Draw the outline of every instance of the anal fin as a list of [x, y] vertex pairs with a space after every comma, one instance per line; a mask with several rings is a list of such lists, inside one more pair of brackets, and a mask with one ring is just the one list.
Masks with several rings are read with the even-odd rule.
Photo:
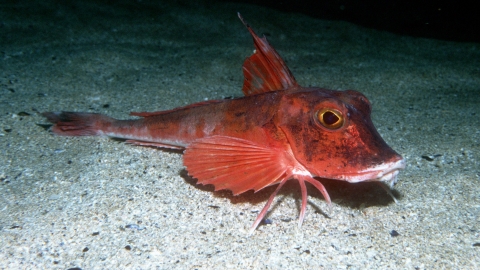
[[141, 146], [154, 147], [162, 148], [175, 149], [182, 150], [185, 148], [183, 147], [169, 144], [165, 144], [156, 142], [151, 142], [136, 140], [128, 139], [130, 140], [126, 140], [125, 143]]

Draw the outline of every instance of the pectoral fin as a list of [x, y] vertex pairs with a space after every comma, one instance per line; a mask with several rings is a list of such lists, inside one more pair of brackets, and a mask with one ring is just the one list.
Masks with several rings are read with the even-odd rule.
[[239, 12], [238, 14], [239, 18], [247, 28], [253, 38], [255, 47], [256, 49], [253, 55], [252, 55], [246, 59], [243, 65], [244, 81], [243, 89], [242, 90], [246, 96], [267, 92], [287, 89], [293, 87], [297, 87], [298, 85], [294, 77], [283, 60], [273, 47], [270, 45], [265, 37], [261, 38], [257, 36], [250, 26], [245, 22]]
[[287, 156], [282, 149], [272, 149], [258, 145], [253, 142], [242, 139], [224, 136], [213, 136], [200, 139], [190, 144], [184, 153], [184, 164], [189, 174], [193, 177], [198, 179], [198, 183], [206, 185], [211, 184], [215, 186], [215, 190], [227, 189], [232, 191], [236, 195], [251, 189], [257, 191], [265, 187], [279, 182], [292, 175], [287, 175], [289, 165]]
[[277, 193], [289, 179], [296, 178], [300, 184], [302, 195], [302, 202], [299, 220], [299, 227], [303, 221], [307, 204], [307, 190], [304, 182], [309, 182], [322, 193], [331, 208], [331, 200], [323, 185], [308, 174], [300, 164], [296, 162], [286, 149], [266, 147], [247, 140], [225, 136], [213, 136], [200, 139], [190, 144], [184, 152], [184, 163], [190, 175], [198, 179], [198, 184], [214, 184], [215, 190], [228, 189], [236, 195], [251, 189], [257, 191], [269, 185], [279, 184], [277, 188], [271, 195], [266, 204], [257, 217], [250, 230], [251, 234], [264, 218]]

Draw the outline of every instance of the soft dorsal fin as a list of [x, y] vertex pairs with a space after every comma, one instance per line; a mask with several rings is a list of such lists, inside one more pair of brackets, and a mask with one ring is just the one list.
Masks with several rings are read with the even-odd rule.
[[298, 86], [297, 82], [283, 60], [273, 47], [270, 45], [265, 37], [262, 38], [258, 37], [251, 27], [246, 23], [242, 16], [238, 12], [238, 16], [242, 22], [247, 28], [254, 40], [255, 50], [254, 54], [247, 58], [243, 64], [244, 82], [242, 90], [246, 96], [267, 92], [280, 90], [284, 90], [289, 88]]
[[171, 113], [173, 112], [182, 110], [192, 108], [203, 106], [211, 104], [220, 103], [224, 101], [222, 100], [210, 100], [208, 101], [204, 101], [191, 104], [186, 106], [180, 107], [174, 109], [161, 111], [151, 112], [131, 112], [130, 115], [134, 116], [145, 117], [149, 117], [161, 115]]

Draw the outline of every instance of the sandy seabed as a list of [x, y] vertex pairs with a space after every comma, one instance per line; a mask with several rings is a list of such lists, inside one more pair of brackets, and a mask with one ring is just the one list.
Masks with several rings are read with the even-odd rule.
[[[36, 1], [14, 1], [0, 5], [0, 269], [223, 269], [227, 268], [242, 269], [478, 269], [480, 262], [480, 45], [410, 37], [365, 28], [344, 22], [319, 20], [300, 14], [290, 14], [251, 5], [207, 2], [201, 4], [137, 1], [118, 1], [109, 5], [93, 1]], [[243, 60], [254, 50], [251, 38], [237, 17], [238, 10], [258, 33], [267, 33], [269, 40], [284, 58], [300, 84], [338, 90], [356, 89], [368, 96], [373, 105], [373, 121], [388, 144], [407, 159], [407, 168], [401, 172], [394, 192], [400, 201], [396, 204], [378, 185], [370, 183], [353, 184], [322, 179], [333, 201], [333, 214], [327, 215], [327, 206], [320, 193], [311, 188], [305, 222], [301, 228], [296, 227], [301, 198], [298, 184], [292, 181], [283, 188], [268, 215], [271, 224], [263, 224], [249, 237], [248, 230], [274, 187], [233, 197], [230, 191], [214, 192], [212, 186], [197, 186], [184, 170], [181, 154], [149, 148], [131, 146], [108, 138], [88, 137], [54, 137], [39, 124], [48, 124], [38, 112], [66, 110], [104, 113], [117, 118], [128, 118], [129, 111], [153, 111], [169, 109], [200, 101], [241, 95]]]

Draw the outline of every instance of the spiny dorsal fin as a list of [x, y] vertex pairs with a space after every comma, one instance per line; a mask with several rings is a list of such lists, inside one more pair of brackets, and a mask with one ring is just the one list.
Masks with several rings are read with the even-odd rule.
[[238, 16], [253, 37], [254, 43], [256, 49], [253, 55], [247, 58], [243, 64], [244, 82], [242, 90], [246, 96], [273, 91], [284, 90], [289, 88], [298, 86], [297, 82], [281, 57], [269, 43], [265, 37], [262, 38], [258, 37], [251, 27], [246, 23], [242, 16], [238, 12]]

